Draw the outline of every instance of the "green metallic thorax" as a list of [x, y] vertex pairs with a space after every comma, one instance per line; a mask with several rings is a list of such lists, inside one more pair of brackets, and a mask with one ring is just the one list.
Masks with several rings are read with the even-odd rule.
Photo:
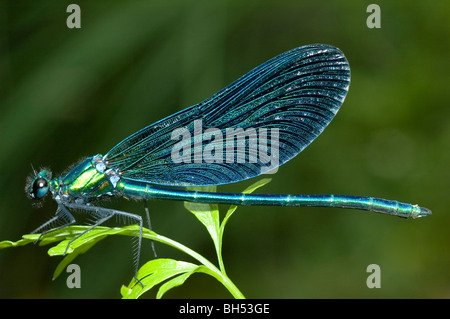
[[110, 176], [104, 171], [98, 169], [95, 159], [100, 157], [99, 155], [85, 159], [67, 174], [65, 176], [54, 179], [50, 182], [50, 188], [54, 196], [58, 195], [67, 199], [82, 199], [86, 201], [93, 198], [97, 198], [103, 195], [112, 195], [114, 191], [114, 187], [110, 181]]

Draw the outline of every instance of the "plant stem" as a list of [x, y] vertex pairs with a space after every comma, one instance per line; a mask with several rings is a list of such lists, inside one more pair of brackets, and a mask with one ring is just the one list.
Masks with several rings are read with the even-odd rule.
[[[211, 275], [224, 285], [233, 296], [234, 298], [239, 299], [245, 299], [245, 297], [235, 285], [229, 278], [224, 271], [220, 271], [216, 266], [204, 257], [196, 252], [185, 246], [169, 238], [159, 235], [155, 233], [149, 234], [151, 233], [144, 232], [143, 237], [149, 239], [161, 242], [168, 245], [178, 249], [184, 252], [192, 257], [208, 268], [211, 272], [207, 273]], [[219, 263], [223, 264], [220, 257], [219, 259]]]

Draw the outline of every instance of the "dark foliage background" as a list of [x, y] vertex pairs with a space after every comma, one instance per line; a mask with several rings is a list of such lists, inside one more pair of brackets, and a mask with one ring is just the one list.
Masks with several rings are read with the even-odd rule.
[[[248, 298], [450, 298], [449, 209], [450, 170], [449, 73], [450, 2], [446, 1], [376, 1], [381, 8], [382, 29], [368, 29], [366, 23], [368, 1], [76, 1], [82, 12], [82, 29], [67, 29], [66, 24], [68, 1], [41, 0], [37, 1], [0, 1], [0, 240], [16, 240], [36, 227], [54, 213], [56, 206], [49, 199], [41, 209], [34, 209], [23, 193], [25, 179], [31, 172], [31, 166], [50, 166], [56, 176], [82, 157], [106, 152], [119, 141], [144, 126], [206, 98], [262, 62], [288, 49], [311, 43], [327, 43], [337, 46], [346, 54], [352, 69], [352, 81], [347, 99], [336, 118], [322, 135], [296, 159], [283, 166], [263, 191], [273, 193], [301, 193], [367, 195], [420, 204], [433, 210], [433, 216], [418, 220], [407, 220], [366, 212], [319, 208], [239, 208], [228, 225], [224, 241], [224, 257], [228, 275]], [[0, 251], [0, 298], [118, 298], [121, 284], [127, 284], [132, 277], [131, 242], [129, 238], [107, 238], [75, 261], [82, 270], [82, 289], [68, 289], [63, 275], [53, 283], [50, 279], [59, 259], [46, 256], [47, 247], [28, 246]], [[156, 201], [151, 203], [153, 230], [187, 245], [214, 260], [213, 247], [207, 233], [181, 203]], [[203, 275], [195, 275], [183, 286], [168, 293], [167, 298], [229, 298], [227, 291], [213, 279]], [[381, 266], [381, 289], [368, 289], [366, 266], [373, 263]], [[132, 212], [143, 212], [142, 203], [114, 200], [105, 205]], [[157, 245], [159, 257], [188, 258], [171, 248]], [[251, 181], [222, 187], [223, 191], [242, 191]], [[152, 256], [148, 242], [142, 260]]]

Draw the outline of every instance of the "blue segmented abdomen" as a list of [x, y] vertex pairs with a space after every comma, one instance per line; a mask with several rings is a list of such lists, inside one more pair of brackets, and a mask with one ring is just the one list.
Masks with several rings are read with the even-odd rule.
[[120, 195], [132, 198], [141, 199], [157, 199], [176, 200], [201, 203], [211, 203], [237, 205], [282, 206], [298, 206], [331, 207], [367, 210], [406, 218], [416, 218], [431, 214], [430, 210], [418, 206], [400, 202], [371, 197], [367, 197], [340, 195], [312, 195], [264, 194], [222, 193], [218, 193], [166, 188], [151, 185], [135, 181], [120, 180], [118, 184], [117, 189]]

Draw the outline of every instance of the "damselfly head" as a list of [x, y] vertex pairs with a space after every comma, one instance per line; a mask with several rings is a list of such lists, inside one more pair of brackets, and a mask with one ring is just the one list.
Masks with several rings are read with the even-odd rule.
[[25, 190], [29, 198], [37, 200], [43, 199], [49, 190], [49, 184], [52, 175], [50, 170], [46, 169], [42, 169], [39, 173], [34, 172], [33, 176], [29, 177], [27, 180], [26, 188]]

